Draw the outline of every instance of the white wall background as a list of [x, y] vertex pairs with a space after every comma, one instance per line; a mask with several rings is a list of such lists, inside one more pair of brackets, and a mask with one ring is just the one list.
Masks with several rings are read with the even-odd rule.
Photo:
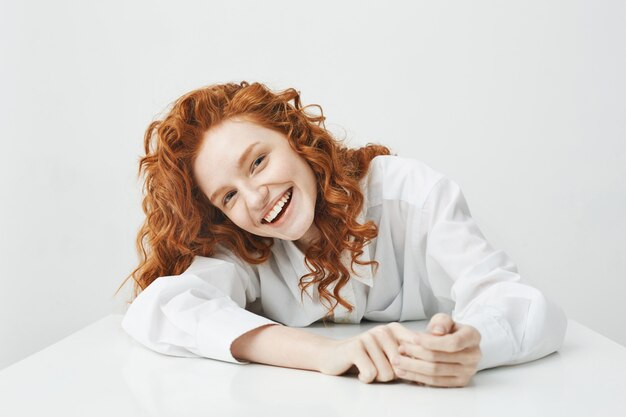
[[331, 129], [355, 147], [370, 141], [384, 143], [401, 155], [419, 158], [460, 183], [476, 219], [490, 242], [513, 256], [523, 276], [559, 303], [572, 318], [621, 343], [626, 345], [626, 273], [626, 182], [626, 3], [622, 1], [423, 1], [413, 2], [319, 1], [313, 2], [275, 1], [42, 1], [0, 0], [0, 369], [109, 314], [123, 311], [125, 295], [113, 297], [114, 290], [135, 265], [134, 238], [142, 218], [136, 173], [144, 128], [176, 98], [191, 89], [219, 81], [262, 81], [274, 89], [297, 87], [306, 103], [322, 104]]

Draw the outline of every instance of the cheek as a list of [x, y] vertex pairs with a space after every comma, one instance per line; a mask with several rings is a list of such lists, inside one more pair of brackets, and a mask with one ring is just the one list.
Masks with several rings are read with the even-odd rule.
[[309, 191], [313, 193], [317, 193], [317, 180], [314, 171], [306, 161], [302, 161], [298, 168], [298, 176], [300, 177], [304, 187]]
[[240, 202], [237, 202], [236, 207], [229, 212], [228, 217], [234, 224], [243, 229], [248, 229], [254, 226], [254, 221], [250, 217], [249, 213], [245, 209], [244, 204]]
[[282, 158], [279, 160], [277, 160], [269, 167], [273, 178], [287, 179], [292, 180], [297, 170], [296, 164], [292, 163], [291, 164], [287, 158]]

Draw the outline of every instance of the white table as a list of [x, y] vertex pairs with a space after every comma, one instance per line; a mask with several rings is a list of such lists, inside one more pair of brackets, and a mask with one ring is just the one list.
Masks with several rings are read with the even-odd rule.
[[[626, 416], [626, 348], [571, 320], [565, 342], [560, 352], [531, 363], [482, 371], [475, 375], [470, 385], [464, 388], [434, 388], [403, 382], [363, 384], [354, 376], [333, 377], [314, 372], [254, 364], [240, 365], [200, 358], [175, 358], [154, 353], [134, 342], [120, 327], [121, 315], [111, 315], [0, 372], [0, 416], [104, 416], [111, 417], [134, 416], [241, 416], [272, 415], [296, 417], [365, 416], [526, 416]], [[360, 325], [335, 325], [325, 328], [320, 324], [306, 330], [338, 338], [349, 337], [377, 324], [365, 323]], [[426, 322], [409, 322], [404, 325], [422, 331]]]

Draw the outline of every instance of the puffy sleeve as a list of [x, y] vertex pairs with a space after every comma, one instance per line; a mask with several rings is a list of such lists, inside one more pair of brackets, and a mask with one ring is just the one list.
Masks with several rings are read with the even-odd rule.
[[159, 277], [138, 295], [129, 307], [122, 321], [122, 326], [127, 333], [143, 345], [155, 351], [168, 355], [188, 357], [205, 357], [235, 363], [247, 363], [239, 361], [232, 356], [230, 348], [233, 341], [245, 333], [261, 326], [278, 323], [244, 309], [247, 303], [253, 303], [258, 297], [260, 292], [259, 281], [253, 269], [247, 264], [232, 256], [223, 255], [221, 259], [196, 256], [191, 266], [181, 275]]
[[424, 205], [423, 210], [428, 222], [427, 247], [427, 265], [430, 279], [436, 278], [439, 273], [451, 280], [450, 296], [455, 305], [452, 316], [455, 321], [475, 327], [481, 334], [480, 346], [483, 356], [478, 366], [478, 370], [497, 366], [522, 363], [543, 357], [559, 349], [565, 336], [567, 320], [562, 310], [547, 298], [537, 289], [524, 282], [518, 273], [516, 265], [504, 251], [494, 249], [486, 240], [472, 216], [459, 185], [444, 176], [433, 188]]

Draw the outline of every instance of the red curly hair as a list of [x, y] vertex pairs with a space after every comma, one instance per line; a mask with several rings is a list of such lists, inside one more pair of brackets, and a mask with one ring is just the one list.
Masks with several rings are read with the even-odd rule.
[[[134, 281], [134, 297], [160, 276], [179, 275], [187, 269], [196, 255], [210, 257], [219, 243], [250, 264], [261, 264], [270, 258], [273, 238], [256, 236], [238, 227], [207, 199], [194, 180], [192, 165], [207, 130], [230, 118], [243, 117], [285, 135], [296, 152], [308, 162], [315, 174], [318, 186], [314, 222], [322, 236], [306, 250], [305, 263], [311, 272], [301, 277], [299, 285], [303, 293], [311, 285], [317, 283], [320, 300], [328, 302], [328, 317], [339, 303], [352, 312], [353, 306], [340, 297], [339, 290], [350, 280], [350, 273], [340, 260], [343, 250], [351, 250], [352, 264], [379, 266], [376, 261], [359, 261], [364, 245], [377, 236], [378, 230], [372, 220], [360, 225], [355, 219], [362, 209], [364, 198], [357, 182], [367, 173], [371, 160], [378, 155], [390, 155], [388, 147], [370, 144], [359, 149], [346, 148], [326, 130], [322, 108], [317, 105], [302, 107], [299, 93], [292, 88], [274, 93], [262, 84], [242, 82], [238, 84], [230, 83], [210, 86], [191, 91], [178, 99], [163, 120], [152, 121], [145, 133], [144, 140], [145, 155], [140, 159], [139, 172], [145, 179], [142, 207], [146, 217], [139, 231], [136, 242], [140, 264], [123, 282], [118, 290], [132, 277]], [[318, 107], [320, 115], [312, 115], [305, 111], [309, 107]], [[336, 281], [332, 294], [327, 287]]]

